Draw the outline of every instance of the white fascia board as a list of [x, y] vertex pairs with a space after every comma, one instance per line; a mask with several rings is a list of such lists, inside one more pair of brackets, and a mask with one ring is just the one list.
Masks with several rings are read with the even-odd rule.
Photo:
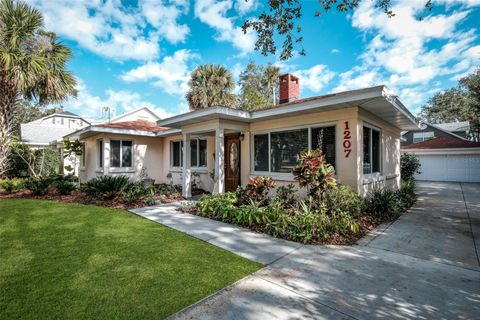
[[452, 136], [456, 138], [460, 139], [464, 141], [469, 141], [469, 140], [454, 133], [447, 130], [443, 129], [440, 127], [434, 124], [426, 123], [430, 126], [436, 129]]
[[86, 128], [76, 131], [65, 136], [63, 137], [67, 138], [73, 136], [78, 136], [80, 137], [85, 134], [90, 133], [96, 134], [97, 133], [107, 133], [127, 135], [134, 135], [141, 136], [154, 137], [157, 135], [153, 132], [127, 129], [113, 128], [104, 127], [98, 126], [91, 126]]
[[182, 130], [180, 129], [170, 129], [168, 130], [157, 132], [156, 136], [159, 137], [161, 137], [173, 135], [177, 135], [182, 133]]
[[402, 149], [400, 150], [402, 154], [406, 154], [427, 155], [451, 155], [456, 154], [454, 155], [463, 154], [480, 154], [480, 148], [475, 147], [473, 148], [449, 148], [427, 149]]
[[245, 121], [250, 119], [250, 112], [218, 106], [204, 109], [198, 110], [193, 111], [175, 116], [161, 120], [157, 121], [157, 125], [161, 127], [170, 127], [178, 125], [182, 122], [184, 122], [196, 119], [210, 116], [227, 117]]

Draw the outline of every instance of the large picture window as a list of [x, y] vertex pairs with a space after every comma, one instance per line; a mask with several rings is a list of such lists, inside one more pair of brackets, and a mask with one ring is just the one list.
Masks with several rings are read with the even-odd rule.
[[301, 153], [310, 149], [319, 149], [325, 154], [327, 162], [335, 166], [335, 126], [328, 126], [324, 127], [319, 127], [296, 129], [258, 134], [253, 134], [253, 156], [252, 158], [254, 171], [259, 172], [291, 173], [292, 169], [298, 162], [298, 158]]
[[132, 149], [133, 145], [132, 141], [126, 140], [110, 140], [110, 147], [111, 150], [110, 155], [110, 166], [113, 168], [127, 168], [132, 167], [133, 150]]
[[[191, 167], [207, 167], [207, 141], [204, 139], [190, 139], [190, 151]], [[171, 144], [171, 167], [183, 167], [183, 141], [172, 141]]]
[[381, 152], [380, 143], [380, 131], [373, 128], [364, 126], [363, 129], [363, 174], [369, 174], [377, 172], [380, 172], [381, 168], [380, 167]]

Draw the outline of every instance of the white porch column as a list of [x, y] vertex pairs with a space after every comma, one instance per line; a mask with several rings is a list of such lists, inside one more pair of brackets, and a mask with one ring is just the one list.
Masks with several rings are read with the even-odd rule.
[[191, 177], [191, 161], [190, 156], [191, 152], [190, 137], [190, 133], [183, 133], [183, 163], [182, 186], [182, 196], [185, 198], [189, 198], [192, 196], [191, 191], [192, 184]]
[[225, 193], [225, 164], [224, 157], [225, 153], [224, 146], [224, 129], [220, 127], [216, 129], [215, 134], [215, 176], [216, 178], [214, 190], [215, 193]]

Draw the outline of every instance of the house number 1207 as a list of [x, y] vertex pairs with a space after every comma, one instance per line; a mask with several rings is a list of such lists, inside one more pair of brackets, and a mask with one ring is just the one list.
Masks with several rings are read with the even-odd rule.
[[352, 150], [351, 147], [351, 133], [349, 127], [349, 122], [347, 121], [344, 122], [345, 125], [343, 139], [343, 145], [344, 149], [345, 157], [348, 158]]

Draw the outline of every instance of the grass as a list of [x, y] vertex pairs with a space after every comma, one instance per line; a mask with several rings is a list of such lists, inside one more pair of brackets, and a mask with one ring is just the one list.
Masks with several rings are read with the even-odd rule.
[[80, 319], [92, 318], [101, 319], [137, 319], [164, 318], [212, 293], [259, 269], [261, 265], [161, 225], [149, 221], [124, 211], [91, 206], [25, 199], [0, 199], [0, 319], [57, 319], [61, 318]]

